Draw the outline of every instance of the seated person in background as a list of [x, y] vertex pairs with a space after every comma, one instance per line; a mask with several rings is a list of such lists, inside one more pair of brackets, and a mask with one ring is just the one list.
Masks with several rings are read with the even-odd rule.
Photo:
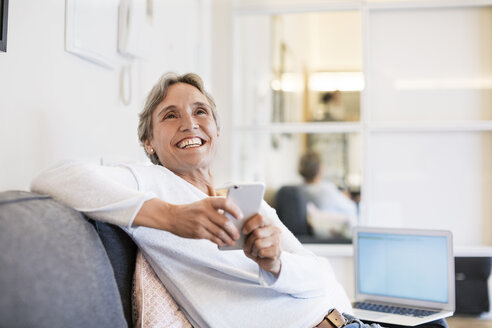
[[314, 234], [323, 237], [350, 237], [350, 228], [357, 223], [357, 206], [349, 197], [337, 188], [335, 184], [323, 178], [323, 173], [321, 159], [318, 153], [312, 152], [308, 152], [301, 157], [299, 164], [298, 171], [304, 180], [304, 184], [300, 188], [307, 202], [308, 221], [312, 227]]
[[[350, 313], [351, 306], [343, 289], [328, 266], [322, 264], [319, 258], [303, 247], [280, 221], [273, 209], [263, 202], [259, 213], [248, 219], [241, 231], [247, 236], [243, 251], [221, 251], [217, 245], [233, 245], [239, 236], [239, 231], [222, 213], [228, 212], [238, 219], [242, 216], [239, 208], [229, 200], [216, 195], [210, 166], [219, 141], [220, 127], [214, 101], [204, 89], [200, 78], [194, 74], [179, 75], [166, 73], [151, 90], [141, 113], [138, 132], [140, 141], [153, 165], [137, 165], [125, 164], [105, 166], [76, 163], [63, 163], [44, 172], [32, 182], [32, 191], [48, 194], [95, 219], [120, 225], [133, 239], [160, 279], [194, 327], [312, 327], [326, 322], [324, 317], [332, 307]], [[346, 327], [360, 327], [357, 322]]]

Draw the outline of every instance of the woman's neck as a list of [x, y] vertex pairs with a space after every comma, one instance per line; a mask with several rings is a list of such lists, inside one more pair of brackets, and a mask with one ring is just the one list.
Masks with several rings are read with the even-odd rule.
[[198, 169], [191, 172], [174, 172], [174, 173], [193, 185], [206, 194], [210, 196], [215, 196], [216, 194], [213, 182], [213, 178], [210, 169]]

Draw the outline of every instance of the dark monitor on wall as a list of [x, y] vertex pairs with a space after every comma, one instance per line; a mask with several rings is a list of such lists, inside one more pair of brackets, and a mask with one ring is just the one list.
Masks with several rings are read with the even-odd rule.
[[0, 51], [5, 52], [6, 52], [7, 48], [7, 38], [8, 16], [8, 0], [0, 0]]

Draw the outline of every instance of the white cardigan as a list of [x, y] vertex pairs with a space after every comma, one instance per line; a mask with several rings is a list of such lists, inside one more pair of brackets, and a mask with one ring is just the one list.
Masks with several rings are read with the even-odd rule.
[[341, 285], [337, 282], [332, 270], [321, 262], [314, 254], [304, 248], [279, 219], [274, 210], [263, 201], [260, 213], [272, 219], [281, 229], [282, 268], [278, 278], [263, 270], [253, 261], [247, 258], [242, 251], [220, 251], [211, 241], [182, 238], [166, 231], [142, 227], [132, 227], [133, 220], [145, 201], [157, 197], [173, 204], [190, 203], [208, 197], [202, 191], [162, 166], [152, 165], [127, 165], [102, 166], [80, 163], [64, 162], [44, 172], [32, 181], [31, 191], [49, 195], [95, 219], [105, 221], [122, 226], [133, 239], [144, 254], [163, 283], [191, 322], [196, 327], [310, 327], [318, 323], [330, 308], [335, 307], [348, 313], [352, 312], [350, 303]]

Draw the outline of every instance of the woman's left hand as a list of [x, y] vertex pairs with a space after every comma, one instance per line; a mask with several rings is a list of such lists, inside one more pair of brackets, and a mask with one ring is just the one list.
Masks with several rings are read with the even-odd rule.
[[257, 263], [261, 268], [278, 276], [281, 269], [281, 262], [280, 257], [281, 253], [280, 242], [280, 228], [272, 224], [261, 214], [256, 214], [247, 221], [243, 226], [242, 231], [246, 236], [246, 241], [243, 250], [245, 255]]

